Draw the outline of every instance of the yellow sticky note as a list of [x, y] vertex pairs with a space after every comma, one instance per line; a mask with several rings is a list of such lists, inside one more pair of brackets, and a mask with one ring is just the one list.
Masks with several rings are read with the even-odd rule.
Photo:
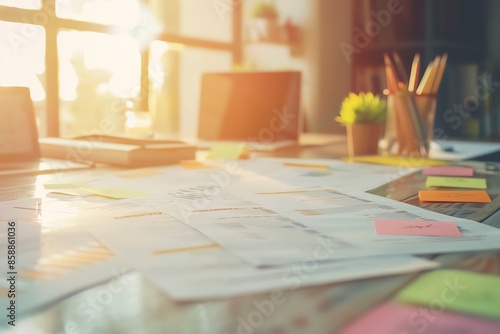
[[48, 191], [51, 193], [68, 195], [75, 196], [86, 195], [89, 193], [86, 191], [82, 189], [84, 188], [69, 188], [67, 189], [55, 189]]
[[249, 152], [248, 147], [246, 143], [216, 143], [211, 149], [208, 156], [209, 159], [247, 159], [249, 156]]
[[431, 176], [427, 177], [426, 186], [427, 188], [438, 187], [460, 188], [483, 189], [487, 189], [486, 179], [482, 178], [476, 178], [454, 177], [446, 177]]
[[157, 169], [147, 168], [149, 169], [140, 169], [121, 172], [114, 174], [120, 177], [129, 179], [140, 178], [151, 176], [160, 175], [162, 174], [161, 170]]
[[405, 288], [397, 295], [396, 299], [403, 302], [420, 305], [437, 309], [444, 309], [473, 314], [500, 319], [500, 277], [492, 275], [481, 274], [472, 272], [456, 270], [436, 270], [421, 276]]
[[180, 164], [183, 168], [188, 169], [218, 169], [222, 167], [215, 165], [213, 165], [205, 164], [199, 161], [193, 160], [182, 160], [184, 161], [180, 161]]
[[87, 184], [83, 182], [68, 182], [66, 183], [48, 183], [44, 184], [44, 188], [47, 190], [64, 189], [69, 189], [82, 188], [87, 187]]
[[392, 156], [380, 156], [369, 156], [349, 157], [342, 159], [349, 162], [362, 163], [366, 163], [386, 165], [411, 168], [416, 168], [428, 166], [448, 165], [448, 162], [444, 161], [423, 158], [419, 157], [390, 155]]
[[80, 188], [83, 190], [91, 194], [99, 196], [107, 197], [115, 199], [124, 199], [131, 198], [144, 197], [148, 195], [146, 193], [138, 191], [122, 188]]

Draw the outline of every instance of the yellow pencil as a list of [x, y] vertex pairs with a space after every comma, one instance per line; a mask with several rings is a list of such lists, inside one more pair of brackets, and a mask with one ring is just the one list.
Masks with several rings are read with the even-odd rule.
[[329, 169], [329, 166], [327, 165], [315, 164], [307, 164], [297, 163], [285, 162], [284, 161], [283, 166], [295, 167], [310, 168]]
[[440, 61], [435, 80], [434, 81], [431, 92], [433, 94], [437, 94], [443, 75], [446, 65], [448, 55], [445, 53], [442, 57]]
[[409, 92], [414, 92], [418, 85], [419, 76], [420, 72], [420, 55], [421, 54], [417, 53], [415, 55], [412, 63], [410, 75], [408, 89]]

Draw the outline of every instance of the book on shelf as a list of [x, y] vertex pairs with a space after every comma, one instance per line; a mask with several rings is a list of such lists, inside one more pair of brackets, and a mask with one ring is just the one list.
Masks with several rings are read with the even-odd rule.
[[162, 141], [121, 138], [106, 136], [89, 136], [76, 139], [47, 137], [49, 138], [39, 138], [41, 152], [43, 157], [62, 159], [73, 162], [92, 161], [98, 163], [106, 163], [134, 167], [140, 167], [158, 165], [175, 164], [182, 160], [190, 160], [195, 159], [196, 150], [195, 146], [175, 141]]

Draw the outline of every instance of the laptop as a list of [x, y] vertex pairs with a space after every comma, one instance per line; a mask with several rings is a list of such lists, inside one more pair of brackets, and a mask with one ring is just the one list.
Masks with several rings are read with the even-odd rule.
[[56, 172], [69, 169], [80, 169], [92, 167], [92, 164], [74, 163], [70, 161], [41, 158], [36, 119], [32, 100], [31, 100], [29, 88], [25, 87], [0, 87], [0, 176], [7, 175], [30, 173], [41, 173]]
[[268, 151], [287, 146], [298, 145], [302, 124], [302, 115], [300, 105], [301, 73], [297, 71], [277, 71], [272, 72], [224, 72], [206, 73], [202, 74], [197, 140], [196, 145], [203, 147], [208, 147], [217, 142], [247, 142], [250, 149], [258, 151]]

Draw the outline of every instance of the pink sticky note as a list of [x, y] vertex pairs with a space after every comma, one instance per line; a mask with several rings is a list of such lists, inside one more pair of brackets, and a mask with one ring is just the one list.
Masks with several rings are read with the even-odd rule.
[[425, 175], [442, 176], [473, 176], [474, 174], [474, 169], [469, 167], [447, 166], [431, 166], [423, 169], [423, 174]]
[[375, 228], [378, 235], [408, 235], [431, 236], [463, 237], [457, 226], [454, 222], [442, 222], [426, 221], [404, 220], [375, 220]]
[[439, 310], [439, 314], [433, 307], [426, 307], [414, 306], [393, 302], [389, 302], [381, 305], [373, 309], [366, 314], [343, 329], [342, 334], [390, 333], [454, 333], [473, 334], [477, 333], [488, 334], [493, 334], [500, 333], [500, 322], [489, 319], [479, 317], [475, 317], [471, 315], [444, 311]]

